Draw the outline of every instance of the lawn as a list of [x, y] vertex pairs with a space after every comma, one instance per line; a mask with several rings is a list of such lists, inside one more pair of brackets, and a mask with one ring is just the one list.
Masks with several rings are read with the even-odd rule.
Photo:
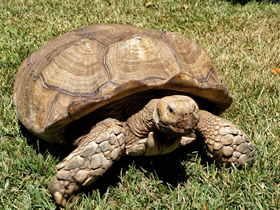
[[12, 101], [13, 84], [17, 70], [23, 60], [42, 45], [60, 35], [73, 29], [97, 23], [117, 23], [177, 32], [193, 39], [201, 45], [212, 57], [222, 81], [228, 83], [231, 93], [234, 98], [233, 104], [222, 116], [238, 125], [254, 143], [257, 154], [253, 164], [240, 168], [225, 168], [213, 163], [201, 149], [197, 152], [194, 145], [186, 154], [179, 150], [167, 156], [148, 158], [123, 158], [97, 183], [74, 196], [68, 204], [68, 209], [211, 209], [280, 209], [280, 75], [272, 73], [272, 69], [276, 67], [280, 68], [280, 4], [251, 1], [243, 5], [235, 2], [219, 0], [176, 1], [172, 0], [154, 1], [138, 1], [110, 0], [104, 1], [37, 0], [15, 1], [1, 0], [0, 5], [0, 127], [0, 209], [55, 209], [56, 206], [46, 187], [55, 172], [55, 166], [68, 151], [61, 147], [47, 144], [37, 139], [27, 138], [19, 124]]

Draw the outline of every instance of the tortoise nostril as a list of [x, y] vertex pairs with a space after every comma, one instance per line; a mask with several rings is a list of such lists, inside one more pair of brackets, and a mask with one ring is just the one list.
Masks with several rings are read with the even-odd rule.
[[186, 116], [192, 116], [193, 114], [193, 112], [187, 111], [183, 114]]

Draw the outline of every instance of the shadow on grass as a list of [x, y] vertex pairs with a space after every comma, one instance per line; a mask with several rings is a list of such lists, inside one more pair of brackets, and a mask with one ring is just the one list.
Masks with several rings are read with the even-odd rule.
[[[80, 192], [84, 193], [90, 196], [94, 190], [98, 189], [101, 196], [106, 192], [109, 186], [115, 187], [120, 181], [120, 173], [125, 174], [128, 169], [132, 164], [137, 169], [148, 173], [143, 173], [148, 177], [150, 173], [152, 173], [166, 184], [175, 187], [179, 184], [187, 180], [186, 171], [185, 167], [181, 163], [189, 160], [193, 156], [193, 152], [197, 151], [199, 156], [201, 157], [201, 165], [211, 165], [214, 163], [213, 159], [208, 156], [205, 150], [205, 146], [201, 137], [197, 133], [198, 139], [190, 144], [184, 147], [179, 148], [173, 152], [169, 154], [158, 156], [141, 156], [137, 157], [127, 156], [121, 157], [119, 161], [115, 162], [113, 166], [97, 181], [91, 185], [84, 187]], [[67, 145], [51, 144], [39, 139], [31, 133], [21, 124], [20, 125], [22, 134], [26, 137], [28, 145], [34, 148], [38, 153], [45, 154], [48, 152], [55, 157], [61, 160], [67, 156], [75, 147], [71, 145]]]
[[99, 189], [101, 196], [104, 194], [109, 186], [116, 186], [120, 181], [120, 173], [124, 174], [129, 168], [132, 164], [137, 170], [142, 170], [148, 178], [151, 172], [163, 182], [163, 184], [170, 185], [173, 187], [177, 187], [179, 183], [185, 182], [188, 178], [186, 175], [186, 170], [182, 162], [186, 162], [193, 156], [194, 156], [193, 152], [197, 151], [201, 159], [201, 164], [206, 166], [207, 165], [212, 165], [214, 162], [214, 160], [208, 156], [204, 148], [204, 144], [202, 139], [198, 139], [198, 140], [184, 147], [178, 148], [173, 152], [165, 155], [153, 156], [125, 156], [120, 158], [107, 172], [104, 176], [103, 176], [96, 182], [90, 186], [84, 188], [82, 192], [86, 193], [90, 193], [94, 189]]
[[20, 130], [23, 136], [25, 136], [27, 140], [27, 144], [32, 147], [35, 151], [42, 154], [46, 154], [46, 152], [48, 152], [53, 156], [60, 159], [61, 160], [67, 156], [74, 148], [72, 145], [63, 144], [51, 144], [45, 141], [40, 139], [28, 131], [23, 124], [19, 121], [18, 123], [20, 127]]

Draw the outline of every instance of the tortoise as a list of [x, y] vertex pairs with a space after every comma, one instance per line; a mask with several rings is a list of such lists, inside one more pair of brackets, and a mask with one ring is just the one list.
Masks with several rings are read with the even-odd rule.
[[216, 69], [211, 59], [201, 47], [191, 39], [177, 33], [117, 24], [96, 24], [71, 31], [51, 41], [36, 51], [23, 61], [17, 73], [15, 82], [13, 99], [19, 120], [31, 133], [44, 140], [51, 143], [61, 143], [77, 145], [75, 149], [61, 162], [56, 167], [56, 174], [47, 187], [58, 205], [65, 206], [70, 196], [81, 188], [94, 182], [108, 170], [123, 155], [145, 156], [160, 155], [169, 153], [196, 140], [197, 134], [201, 135], [209, 152], [218, 163], [229, 165], [234, 164], [243, 165], [251, 161], [255, 157], [254, 147], [244, 132], [240, 130], [232, 123], [217, 116], [228, 108], [232, 102], [232, 97], [228, 91], [228, 86], [219, 80]]

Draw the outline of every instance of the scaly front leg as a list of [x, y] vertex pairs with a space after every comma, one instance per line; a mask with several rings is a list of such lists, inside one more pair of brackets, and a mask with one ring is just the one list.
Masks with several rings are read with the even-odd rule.
[[82, 140], [77, 148], [72, 152], [60, 163], [56, 167], [56, 175], [49, 184], [49, 190], [54, 197], [57, 204], [65, 207], [67, 199], [75, 192], [79, 190], [82, 187], [90, 184], [97, 180], [101, 176], [110, 168], [114, 161], [116, 161], [123, 153], [125, 145], [125, 140], [124, 129], [119, 121], [114, 119], [107, 119], [97, 124]]
[[215, 159], [219, 162], [224, 163], [228, 165], [231, 163], [235, 163], [243, 165], [250, 161], [254, 158], [255, 154], [254, 147], [247, 136], [232, 123], [226, 120], [216, 116], [206, 111], [200, 110], [199, 115], [200, 119], [197, 125], [197, 129], [202, 135], [210, 153], [212, 153]]

